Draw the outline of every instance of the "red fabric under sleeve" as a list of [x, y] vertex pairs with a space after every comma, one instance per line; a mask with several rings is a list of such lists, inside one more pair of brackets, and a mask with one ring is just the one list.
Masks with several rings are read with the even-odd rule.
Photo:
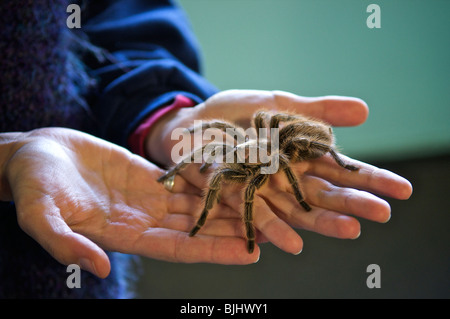
[[151, 114], [143, 121], [141, 123], [128, 138], [128, 143], [129, 147], [132, 152], [141, 156], [146, 157], [152, 154], [148, 154], [145, 149], [145, 140], [150, 130], [153, 126], [161, 117], [170, 112], [177, 109], [185, 107], [191, 107], [196, 104], [190, 99], [182, 95], [177, 95], [174, 100], [173, 103], [164, 107], [159, 109]]

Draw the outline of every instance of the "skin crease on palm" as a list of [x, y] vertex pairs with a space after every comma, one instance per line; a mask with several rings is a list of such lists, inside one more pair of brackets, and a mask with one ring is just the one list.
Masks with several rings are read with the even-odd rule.
[[[157, 180], [165, 171], [152, 163], [118, 146], [84, 133], [62, 128], [47, 128], [24, 133], [0, 133], [1, 163], [0, 200], [15, 200], [20, 227], [42, 245], [55, 259], [64, 264], [76, 263], [103, 279], [110, 273], [109, 259], [103, 250], [116, 251], [174, 262], [206, 262], [224, 264], [248, 264], [258, 261], [260, 252], [257, 244], [252, 254], [247, 253], [245, 241], [245, 230], [242, 223], [242, 195], [238, 185], [223, 185], [220, 203], [211, 210], [206, 223], [195, 237], [187, 236], [202, 210], [202, 194], [206, 184], [206, 177], [198, 171], [198, 165], [191, 165], [176, 177], [173, 192], [168, 192]], [[383, 223], [390, 219], [390, 205], [376, 195], [402, 199], [409, 199], [413, 188], [407, 180], [393, 173], [343, 156], [344, 160], [360, 168], [358, 172], [350, 172], [337, 165], [329, 155], [317, 159], [293, 165], [305, 196], [312, 208], [311, 212], [305, 212], [294, 198], [291, 188], [284, 176], [277, 174], [270, 177], [270, 181], [256, 193], [254, 203], [254, 224], [257, 230], [257, 243], [270, 242], [288, 253], [297, 254], [303, 249], [303, 241], [293, 228], [300, 228], [338, 238], [357, 238], [361, 232], [357, 217]], [[279, 91], [230, 90], [221, 92], [196, 107], [182, 109], [169, 113], [154, 126], [146, 141], [148, 158], [166, 168], [171, 164], [170, 151], [176, 141], [171, 141], [171, 132], [178, 127], [190, 127], [194, 120], [220, 118], [248, 127], [253, 113], [260, 108], [281, 112], [287, 111], [315, 117], [335, 126], [355, 126], [363, 123], [368, 115], [368, 107], [361, 99], [338, 97], [307, 98]]]

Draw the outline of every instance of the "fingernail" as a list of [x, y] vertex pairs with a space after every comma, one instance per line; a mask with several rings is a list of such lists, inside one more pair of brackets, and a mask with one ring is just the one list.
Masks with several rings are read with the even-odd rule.
[[302, 249], [296, 253], [293, 254], [295, 255], [299, 255], [302, 251], [304, 249]]
[[93, 262], [86, 258], [81, 258], [79, 262], [79, 264], [82, 269], [87, 271], [97, 276], [98, 276], [97, 273], [95, 266], [95, 265]]
[[358, 235], [350, 239], [354, 239], [352, 240], [359, 238], [361, 234], [361, 229], [358, 234], [356, 234]]

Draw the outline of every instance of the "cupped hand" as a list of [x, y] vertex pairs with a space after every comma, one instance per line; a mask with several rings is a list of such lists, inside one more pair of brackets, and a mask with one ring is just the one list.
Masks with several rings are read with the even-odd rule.
[[164, 172], [144, 159], [108, 142], [74, 130], [59, 128], [45, 128], [25, 133], [15, 143], [11, 156], [5, 166], [5, 174], [8, 192], [3, 191], [2, 200], [14, 200], [20, 227], [44, 247], [55, 259], [66, 265], [74, 263], [100, 277], [106, 277], [110, 270], [109, 260], [104, 250], [116, 251], [176, 262], [209, 262], [225, 264], [246, 264], [255, 262], [259, 257], [259, 250], [250, 255], [246, 252], [244, 240], [234, 234], [233, 227], [221, 227], [234, 221], [220, 217], [234, 214], [229, 207], [221, 205], [216, 208], [221, 211], [206, 230], [207, 235], [189, 239], [187, 231], [195, 221], [194, 215], [201, 207], [201, 191], [180, 177], [176, 178], [174, 189], [170, 192], [155, 180]]
[[[259, 234], [258, 238], [259, 242], [269, 241], [286, 251], [295, 254], [300, 252], [303, 247], [302, 239], [293, 228], [305, 229], [325, 235], [340, 238], [357, 238], [360, 233], [360, 224], [355, 216], [377, 222], [387, 222], [390, 217], [390, 205], [376, 195], [381, 195], [399, 199], [408, 199], [412, 192], [412, 186], [407, 180], [391, 172], [343, 156], [348, 163], [359, 167], [358, 171], [349, 171], [336, 164], [329, 155], [318, 159], [292, 165], [299, 179], [306, 200], [314, 209], [306, 213], [296, 200], [285, 176], [281, 174], [272, 175], [268, 184], [257, 191], [254, 204], [255, 209], [254, 222]], [[280, 91], [232, 90], [220, 92], [195, 108], [179, 110], [176, 116], [167, 116], [162, 122], [161, 126], [154, 131], [161, 136], [159, 145], [164, 151], [157, 154], [151, 151], [156, 148], [154, 139], [149, 139], [148, 150], [150, 154], [155, 154], [157, 162], [171, 163], [170, 150], [179, 141], [171, 139], [171, 132], [177, 128], [188, 128], [197, 120], [223, 119], [235, 123], [247, 129], [254, 113], [261, 108], [278, 112], [288, 111], [322, 120], [334, 126], [353, 126], [362, 124], [368, 116], [368, 107], [361, 99], [347, 97], [329, 96], [315, 98], [303, 97]], [[242, 213], [242, 188], [234, 185], [223, 185], [221, 202]], [[183, 177], [198, 188], [207, 188], [205, 176], [198, 172], [198, 166], [192, 165], [180, 173]], [[242, 224], [237, 231], [240, 235], [245, 236]]]

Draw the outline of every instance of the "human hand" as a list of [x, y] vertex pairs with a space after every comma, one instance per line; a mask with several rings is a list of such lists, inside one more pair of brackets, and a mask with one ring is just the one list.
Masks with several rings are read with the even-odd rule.
[[237, 124], [245, 129], [250, 127], [253, 114], [262, 108], [277, 112], [291, 112], [320, 119], [334, 126], [354, 126], [362, 124], [368, 117], [368, 107], [362, 100], [350, 97], [328, 96], [315, 98], [303, 97], [291, 93], [280, 91], [246, 90], [228, 90], [217, 93], [204, 102], [193, 108], [183, 108], [166, 115], [155, 124], [147, 140], [146, 148], [153, 161], [167, 166], [173, 163], [171, 153], [173, 146], [180, 142], [171, 138], [173, 130], [180, 128], [188, 128], [192, 126], [195, 120], [201, 120], [222, 119]]
[[[373, 194], [383, 195], [399, 199], [408, 199], [412, 191], [411, 184], [403, 178], [391, 172], [377, 168], [368, 164], [346, 158], [347, 162], [360, 168], [358, 172], [352, 172], [339, 167], [328, 155], [319, 159], [296, 164], [295, 170], [303, 187], [306, 199], [313, 207], [312, 212], [305, 212], [299, 205], [292, 193], [291, 188], [286, 179], [279, 175], [273, 175], [268, 185], [259, 190], [255, 199], [255, 210], [254, 223], [259, 232], [259, 242], [268, 240], [287, 252], [296, 253], [302, 250], [303, 243], [300, 237], [291, 227], [307, 229], [318, 233], [339, 238], [357, 238], [360, 233], [360, 225], [357, 219], [350, 215], [378, 222], [386, 222], [390, 216], [390, 208], [388, 203]], [[157, 154], [157, 162], [171, 163], [170, 150], [178, 141], [170, 140], [171, 132], [176, 128], [188, 128], [197, 120], [223, 119], [235, 123], [247, 129], [254, 112], [262, 108], [278, 112], [288, 111], [320, 119], [334, 126], [352, 126], [362, 124], [368, 116], [368, 108], [361, 99], [334, 96], [315, 98], [307, 98], [279, 91], [231, 90], [218, 93], [195, 108], [179, 110], [176, 116], [167, 116], [155, 130], [154, 135], [148, 139], [148, 153], [156, 155], [153, 151], [158, 140], [155, 136], [159, 133], [160, 146], [164, 151]], [[222, 190], [221, 202], [230, 205], [236, 212], [241, 210], [242, 196], [238, 187], [227, 185]], [[193, 165], [180, 173], [188, 181], [200, 188], [206, 188], [205, 178], [198, 171], [198, 166]], [[238, 232], [243, 236], [244, 232], [241, 226]]]
[[173, 191], [169, 192], [156, 180], [164, 171], [144, 159], [108, 142], [77, 131], [59, 128], [46, 128], [16, 135], [9, 157], [1, 166], [0, 200], [14, 200], [20, 227], [33, 238], [57, 260], [66, 265], [74, 263], [102, 278], [107, 276], [110, 270], [109, 260], [104, 250], [135, 254], [162, 260], [181, 262], [210, 262], [224, 264], [246, 264], [255, 262], [258, 258], [258, 252], [248, 256], [242, 238], [235, 236], [232, 227], [221, 227], [229, 222], [222, 217], [232, 213], [229, 207], [217, 207], [218, 213], [206, 230], [206, 235], [198, 238], [189, 238], [187, 232], [194, 219], [193, 215], [201, 206], [201, 191], [178, 175]]

